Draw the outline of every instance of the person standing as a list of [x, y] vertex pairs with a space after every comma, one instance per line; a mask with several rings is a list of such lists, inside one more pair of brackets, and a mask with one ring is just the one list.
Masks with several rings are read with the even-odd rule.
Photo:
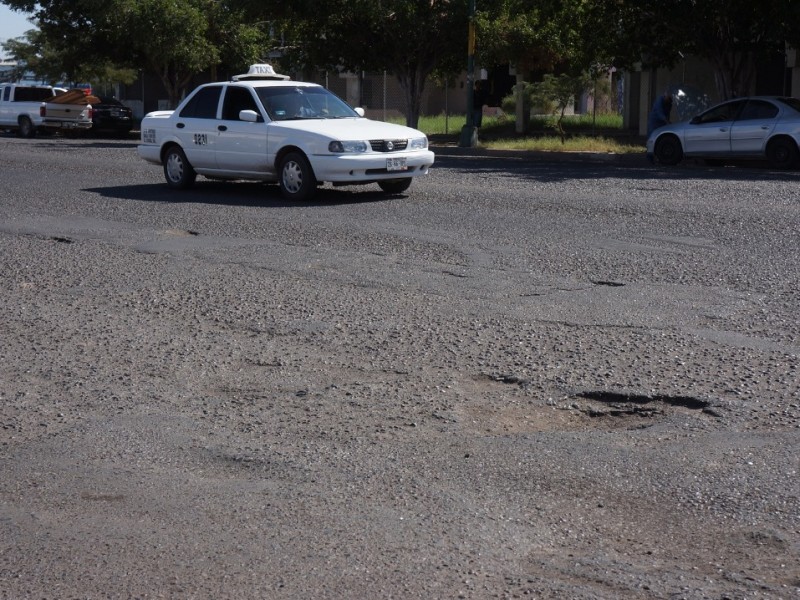
[[650, 112], [648, 118], [647, 137], [649, 137], [655, 129], [670, 123], [670, 115], [673, 102], [672, 95], [666, 90], [663, 94], [656, 99]]

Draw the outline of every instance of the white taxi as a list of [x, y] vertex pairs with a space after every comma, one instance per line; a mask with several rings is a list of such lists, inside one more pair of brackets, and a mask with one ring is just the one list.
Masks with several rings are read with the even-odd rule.
[[284, 197], [295, 200], [310, 199], [320, 184], [347, 185], [376, 183], [385, 192], [394, 194], [406, 191], [414, 178], [426, 174], [434, 162], [434, 154], [429, 150], [427, 137], [420, 131], [403, 126], [366, 119], [362, 108], [354, 109], [320, 85], [289, 80], [286, 76], [276, 74], [270, 65], [252, 65], [248, 74], [234, 77], [232, 81], [206, 84], [198, 87], [173, 111], [158, 111], [147, 114], [141, 124], [141, 143], [137, 146], [139, 155], [148, 162], [162, 165], [168, 186], [182, 190], [193, 185], [198, 174], [214, 179], [245, 179], [277, 182]]

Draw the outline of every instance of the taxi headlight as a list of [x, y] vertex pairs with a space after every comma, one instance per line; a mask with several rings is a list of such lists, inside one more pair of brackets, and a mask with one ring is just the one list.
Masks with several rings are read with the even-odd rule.
[[423, 150], [428, 148], [428, 142], [427, 137], [422, 137], [420, 138], [414, 138], [410, 140], [410, 150]]
[[365, 141], [331, 141], [328, 148], [331, 153], [362, 153], [367, 151], [368, 146]]

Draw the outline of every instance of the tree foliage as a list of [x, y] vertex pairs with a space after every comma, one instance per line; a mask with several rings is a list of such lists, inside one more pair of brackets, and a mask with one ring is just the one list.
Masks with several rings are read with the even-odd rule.
[[[160, 76], [174, 105], [191, 77], [199, 72], [225, 66], [241, 68], [276, 50], [292, 68], [386, 71], [397, 77], [405, 93], [408, 123], [416, 125], [425, 84], [432, 73], [456, 73], [465, 68], [468, 0], [201, 0], [0, 0], [11, 8], [32, 13], [36, 31], [25, 39], [7, 41], [5, 48], [49, 79], [94, 80], [113, 66], [145, 69]], [[700, 56], [715, 65], [718, 90], [722, 98], [748, 93], [752, 87], [754, 61], [784, 50], [786, 42], [800, 48], [800, 0], [661, 0], [657, 3], [638, 0], [478, 0], [478, 61], [485, 65], [512, 63], [523, 72], [551, 72], [575, 75], [602, 66], [672, 67], [684, 56]]]
[[353, 71], [385, 71], [396, 76], [404, 92], [407, 109], [407, 123], [416, 127], [420, 111], [420, 103], [426, 82], [433, 71], [456, 72], [463, 70], [466, 62], [467, 30], [467, 2], [463, 0], [300, 0], [290, 3], [279, 0], [267, 0], [248, 3], [255, 19], [270, 20], [283, 41], [278, 49], [284, 53], [286, 60], [298, 69], [343, 69]]
[[563, 127], [563, 121], [567, 107], [571, 106], [576, 98], [589, 89], [592, 84], [592, 79], [588, 74], [570, 75], [563, 73], [557, 76], [550, 74], [546, 74], [541, 82], [534, 83], [531, 87], [531, 99], [534, 104], [545, 106], [551, 106], [553, 112], [557, 118], [554, 126], [561, 139], [562, 144], [565, 143], [566, 133]]
[[541, 71], [551, 71], [558, 66], [580, 70], [582, 47], [582, 29], [586, 0], [492, 0], [481, 3], [476, 20], [478, 27], [478, 54], [483, 64], [513, 64], [520, 72]]
[[166, 89], [171, 105], [175, 107], [191, 78], [200, 72], [229, 64], [238, 68], [255, 61], [262, 55], [267, 45], [267, 37], [263, 30], [248, 24], [238, 3], [212, 0], [42, 0], [38, 2], [7, 0], [3, 3], [15, 9], [33, 13], [33, 20], [39, 30], [26, 41], [14, 40], [4, 45], [12, 55], [26, 62], [30, 69], [49, 79], [66, 79], [70, 81], [96, 81], [111, 68], [143, 69], [158, 76]]
[[703, 57], [715, 67], [717, 89], [722, 98], [750, 93], [754, 74], [753, 67], [758, 60], [783, 51], [787, 42], [796, 47], [800, 46], [800, 0], [765, 0], [755, 3], [750, 0], [661, 0], [657, 3], [638, 0], [485, 0], [479, 20], [480, 28], [479, 47], [486, 61], [514, 63], [525, 71], [556, 70], [574, 75], [597, 65], [630, 68], [672, 67], [685, 56]]
[[23, 78], [26, 72], [34, 72], [37, 78], [52, 85], [75, 85], [79, 83], [92, 82], [97, 87], [108, 87], [117, 83], [133, 83], [138, 75], [136, 69], [120, 67], [116, 62], [100, 57], [91, 62], [81, 61], [69, 68], [65, 65], [64, 56], [60, 49], [52, 45], [39, 29], [28, 30], [23, 37], [9, 40], [3, 45], [7, 52], [18, 61], [18, 65], [11, 74], [14, 79]]
[[800, 4], [797, 0], [763, 0], [757, 3], [747, 0], [662, 0], [656, 3], [633, 0], [596, 0], [592, 5], [590, 21], [606, 22], [597, 53], [610, 57], [616, 65], [625, 68], [640, 64], [643, 68], [658, 67], [673, 67], [683, 56], [694, 56], [706, 59], [715, 67], [717, 89], [722, 98], [750, 93], [754, 74], [753, 66], [757, 60], [784, 50], [787, 42], [793, 45], [800, 41]]
[[165, 0], [141, 0], [127, 3], [127, 8], [119, 17], [125, 28], [125, 47], [136, 49], [136, 53], [149, 71], [158, 75], [168, 94], [169, 101], [172, 108], [177, 105], [182, 91], [194, 75], [218, 62], [219, 50], [210, 39], [209, 24], [200, 2]]

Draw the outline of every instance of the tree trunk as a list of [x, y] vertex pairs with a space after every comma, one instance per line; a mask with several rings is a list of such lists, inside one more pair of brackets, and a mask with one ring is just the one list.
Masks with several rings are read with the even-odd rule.
[[169, 108], [173, 110], [179, 105], [183, 97], [186, 86], [191, 81], [192, 75], [174, 70], [169, 66], [161, 65], [158, 71], [160, 79], [167, 93]]
[[754, 70], [754, 58], [751, 52], [741, 53], [719, 53], [711, 58], [715, 67], [715, 83], [721, 100], [726, 100], [736, 97], [746, 96], [750, 94]]
[[404, 96], [406, 107], [406, 123], [408, 127], [418, 128], [421, 106], [421, 100], [424, 89], [427, 73], [424, 73], [421, 69], [417, 68], [402, 72], [397, 75], [400, 85], [404, 92]]

